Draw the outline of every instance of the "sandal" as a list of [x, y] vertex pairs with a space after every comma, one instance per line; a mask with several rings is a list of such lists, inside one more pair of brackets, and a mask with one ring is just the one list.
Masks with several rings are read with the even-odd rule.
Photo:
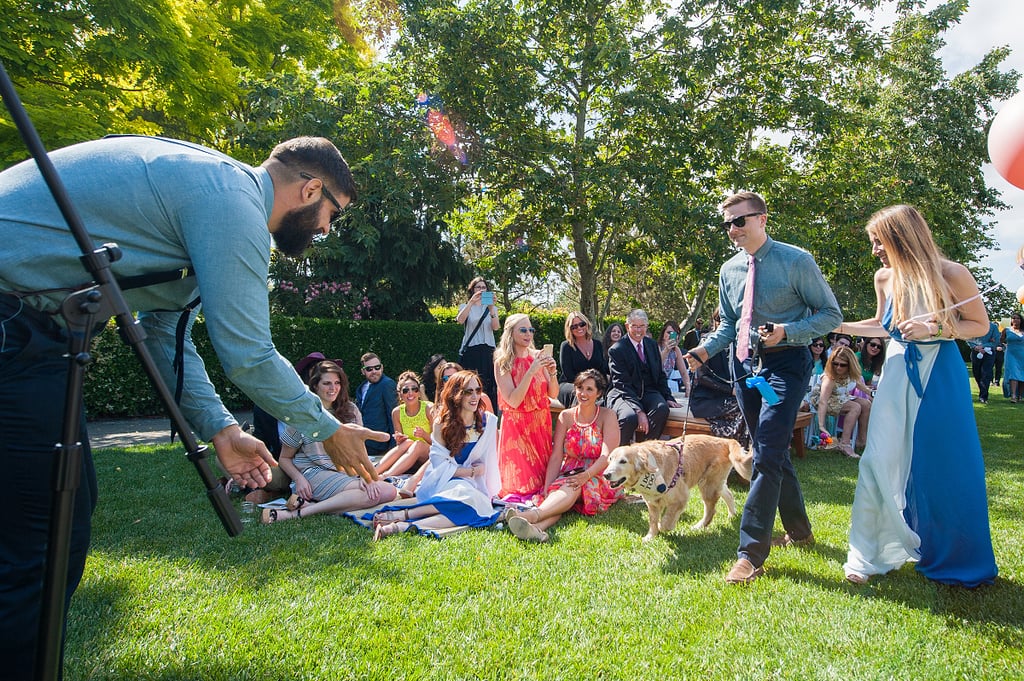
[[261, 524], [272, 524], [281, 521], [296, 518], [301, 520], [301, 511], [299, 507], [294, 510], [295, 516], [280, 517], [279, 513], [284, 513], [284, 509], [268, 508], [263, 509], [261, 516]]
[[[374, 528], [373, 541], [379, 541], [387, 537], [407, 531], [415, 527], [411, 522], [403, 521], [396, 521], [388, 523], [376, 525]], [[405, 528], [400, 527], [404, 524]]]
[[371, 523], [376, 530], [379, 526], [393, 524], [402, 521], [408, 522], [410, 520], [408, 508], [399, 510], [387, 511], [380, 511], [374, 514]]
[[856, 454], [853, 448], [849, 442], [843, 442], [838, 445], [838, 449], [847, 457], [855, 459], [859, 459], [860, 455]]
[[845, 575], [847, 581], [853, 584], [858, 585], [864, 585], [868, 583], [869, 577], [865, 575], [861, 575], [857, 573], [850, 572]]
[[292, 494], [286, 502], [286, 508], [290, 511], [296, 511], [308, 502], [303, 498], [296, 494]]
[[518, 538], [525, 541], [531, 541], [541, 543], [546, 543], [549, 539], [549, 535], [532, 524], [520, 515], [516, 515], [511, 518], [508, 523], [509, 530]]

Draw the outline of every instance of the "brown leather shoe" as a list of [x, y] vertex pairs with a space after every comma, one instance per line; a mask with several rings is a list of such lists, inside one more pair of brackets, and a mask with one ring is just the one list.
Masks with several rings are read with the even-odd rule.
[[780, 537], [773, 538], [771, 543], [772, 547], [782, 548], [787, 547], [806, 547], [813, 546], [815, 542], [813, 533], [802, 539], [795, 540], [787, 533]]
[[737, 560], [725, 578], [726, 583], [731, 584], [749, 584], [764, 574], [764, 567], [759, 567], [755, 568], [749, 560], [742, 558]]

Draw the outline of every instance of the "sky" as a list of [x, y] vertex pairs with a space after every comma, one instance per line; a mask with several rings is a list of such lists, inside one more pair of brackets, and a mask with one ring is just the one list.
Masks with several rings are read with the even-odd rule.
[[[947, 72], [952, 75], [962, 72], [979, 63], [983, 55], [995, 47], [1006, 45], [1013, 51], [1002, 65], [1004, 71], [1012, 68], [1024, 75], [1024, 3], [1020, 0], [971, 0], [970, 7], [958, 25], [945, 34], [946, 45], [940, 53]], [[1024, 243], [1024, 189], [1013, 186], [999, 175], [989, 163], [983, 169], [989, 186], [1000, 191], [1003, 201], [1011, 207], [995, 215], [993, 236], [1000, 249], [983, 254], [981, 265], [991, 268], [993, 279], [1015, 292], [1024, 282], [1024, 273], [1017, 267], [1016, 252]], [[931, 8], [941, 3], [929, 0], [926, 7]], [[1018, 86], [1024, 92], [1024, 76]]]

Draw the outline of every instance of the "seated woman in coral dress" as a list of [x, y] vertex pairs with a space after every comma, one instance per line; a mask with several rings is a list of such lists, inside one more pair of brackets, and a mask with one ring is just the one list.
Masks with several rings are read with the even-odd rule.
[[547, 472], [546, 492], [543, 500], [538, 507], [522, 511], [510, 511], [505, 514], [510, 531], [518, 538], [530, 541], [546, 542], [549, 538], [546, 530], [555, 524], [564, 513], [571, 509], [586, 515], [594, 515], [605, 511], [621, 497], [621, 490], [614, 490], [602, 475], [607, 465], [609, 452], [618, 446], [619, 430], [617, 417], [614, 412], [597, 404], [608, 386], [602, 371], [588, 368], [577, 375], [575, 382], [576, 399], [574, 407], [563, 410], [559, 416], [554, 437], [554, 452], [558, 455], [551, 457]]
[[534, 347], [534, 331], [529, 316], [522, 314], [513, 314], [507, 318], [498, 348], [495, 353], [495, 372], [498, 388], [499, 408], [502, 414], [499, 448], [499, 466], [502, 485], [500, 495], [508, 501], [515, 503], [530, 501], [543, 490], [552, 449], [552, 428], [550, 410], [550, 398], [557, 397], [559, 388], [555, 359]]

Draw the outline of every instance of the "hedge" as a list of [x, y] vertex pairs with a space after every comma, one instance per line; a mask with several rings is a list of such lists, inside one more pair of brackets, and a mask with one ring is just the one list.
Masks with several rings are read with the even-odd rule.
[[[301, 317], [272, 317], [271, 331], [276, 347], [283, 356], [294, 361], [313, 351], [323, 352], [327, 357], [342, 360], [353, 391], [362, 381], [359, 369], [359, 358], [365, 351], [373, 351], [381, 357], [386, 373], [393, 378], [406, 369], [419, 373], [432, 354], [439, 353], [456, 360], [464, 329], [455, 322], [457, 308], [436, 308], [431, 310], [436, 323], [362, 320], [338, 320]], [[91, 418], [143, 416], [163, 414], [163, 408], [130, 348], [122, 343], [112, 321], [93, 344], [94, 363], [88, 369], [84, 388], [87, 411]], [[225, 377], [200, 317], [193, 328], [193, 338], [215, 386], [226, 406], [233, 410], [251, 408], [251, 401]], [[537, 329], [535, 344], [552, 343], [556, 349], [564, 338], [565, 312], [530, 312], [532, 325]]]

